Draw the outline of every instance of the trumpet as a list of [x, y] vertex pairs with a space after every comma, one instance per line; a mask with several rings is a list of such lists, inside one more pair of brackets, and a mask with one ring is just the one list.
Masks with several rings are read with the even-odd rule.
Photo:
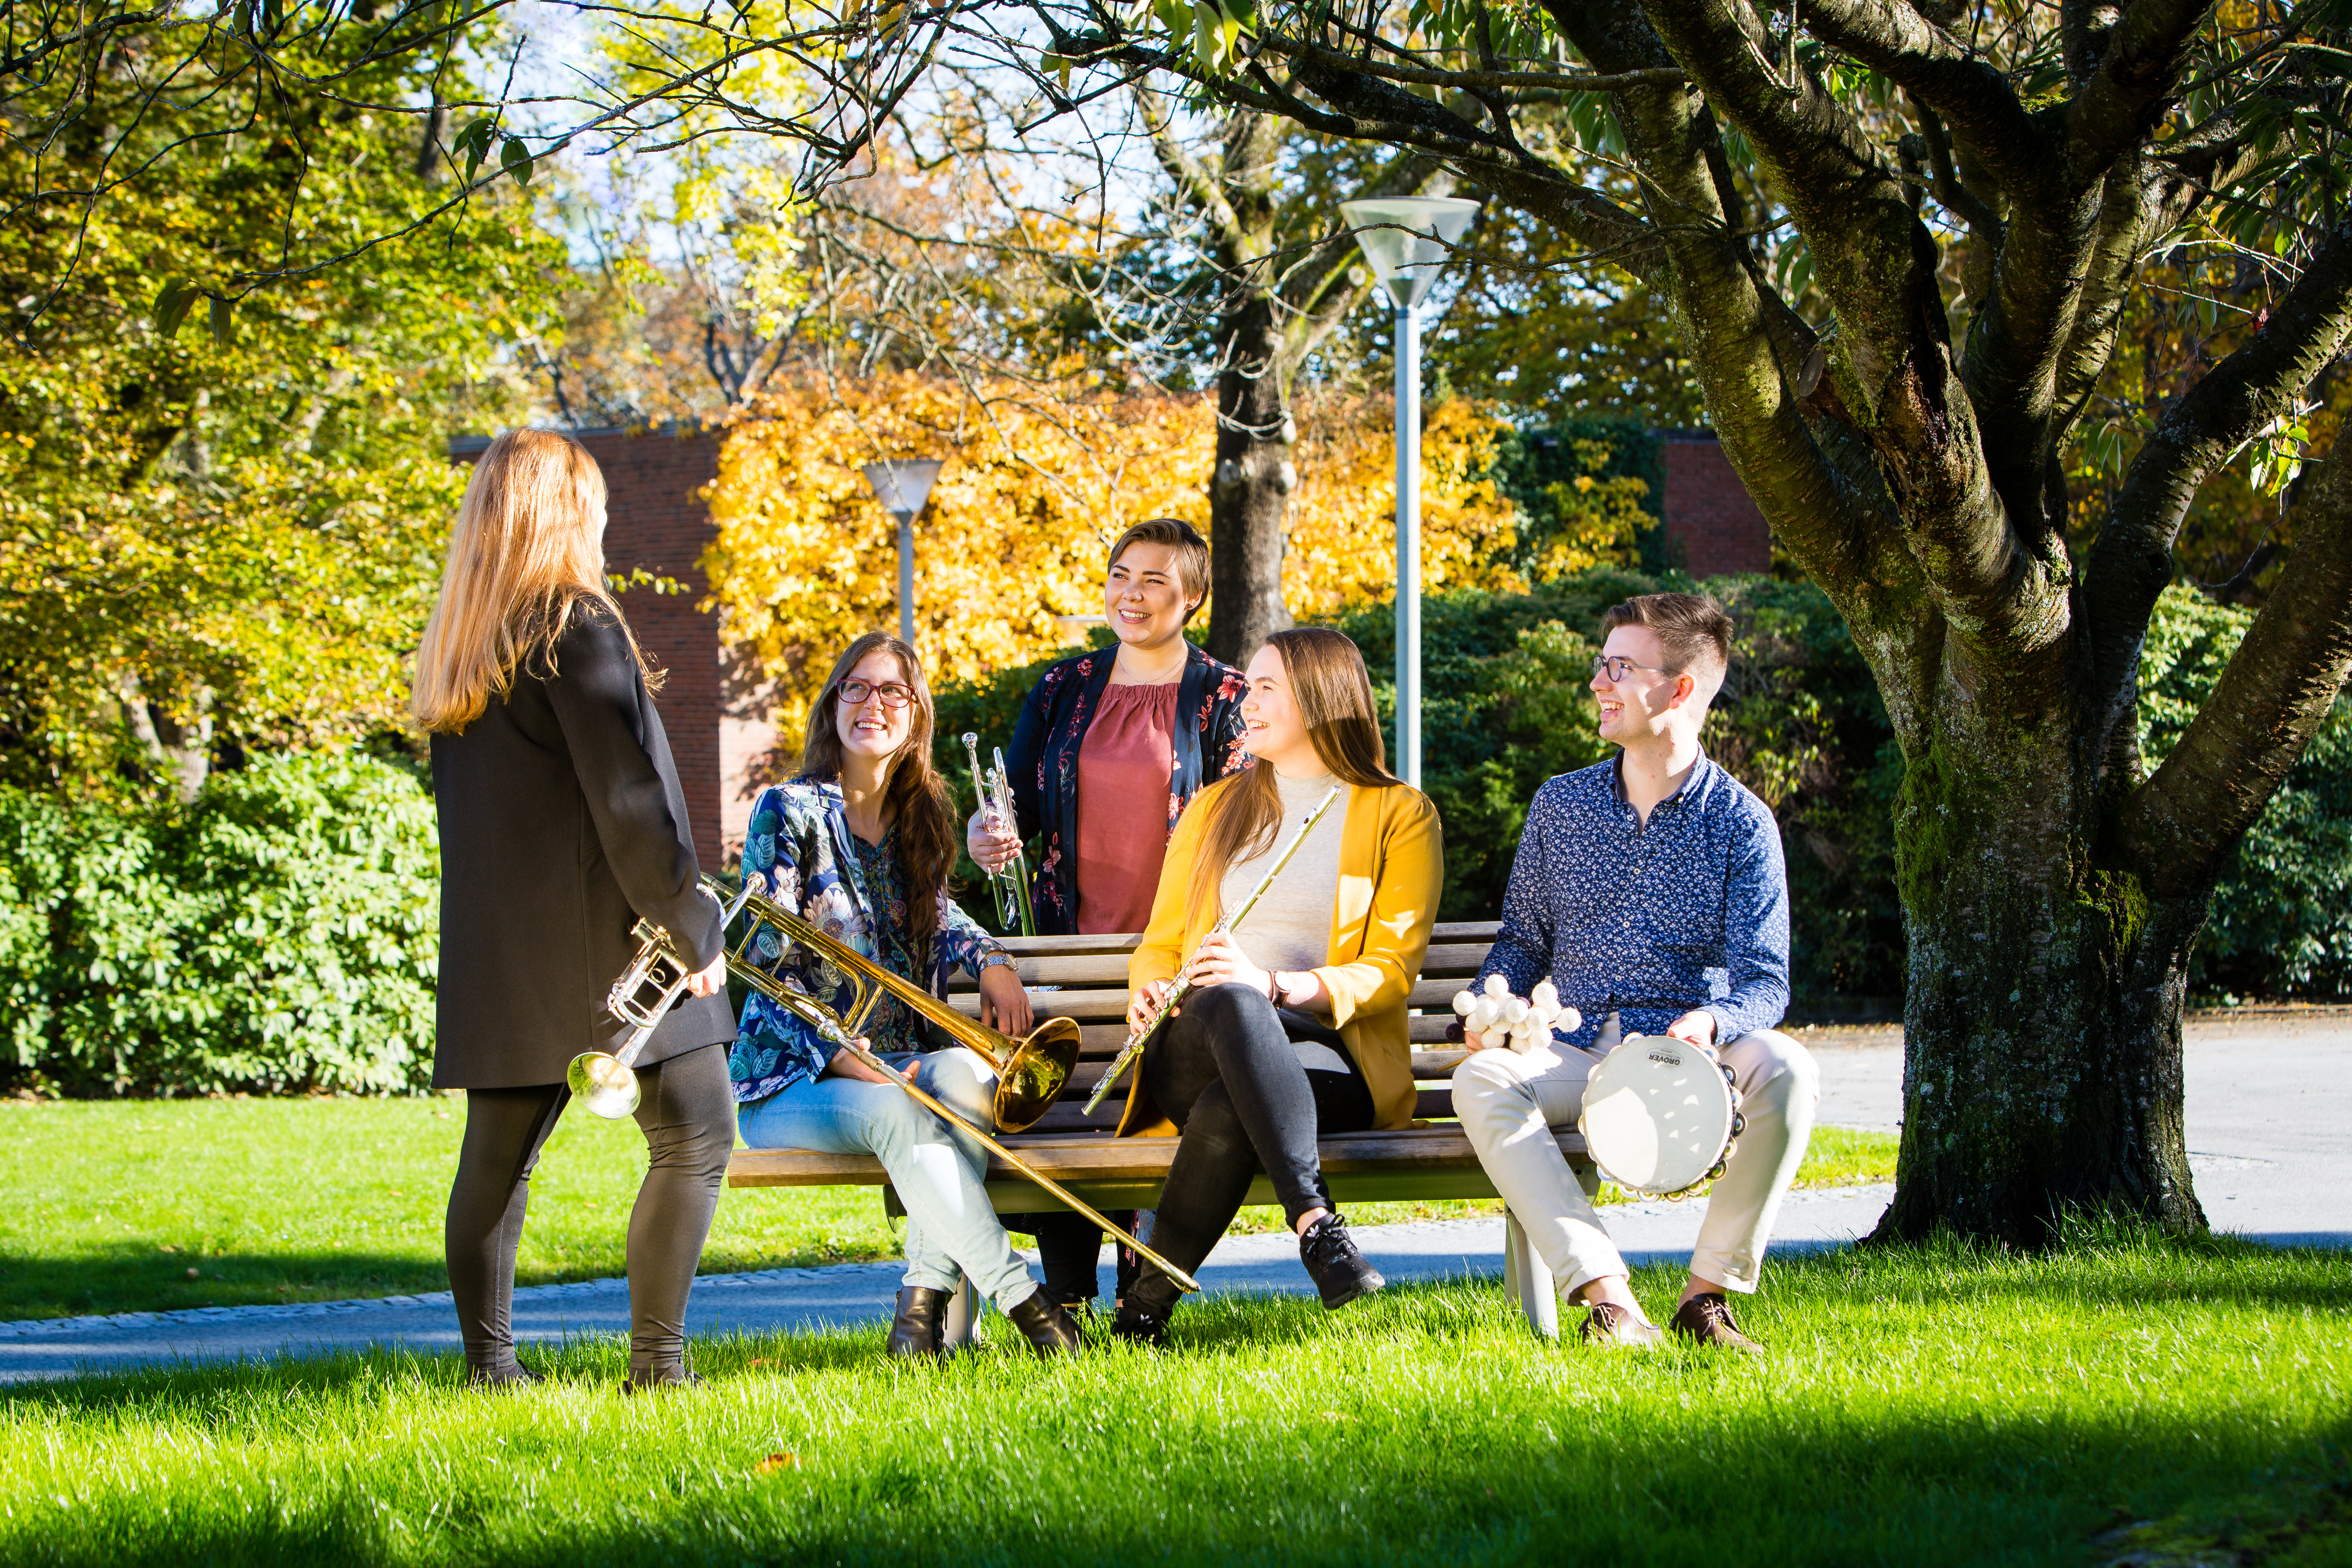
[[1035, 935], [1025, 853], [1018, 845], [1018, 827], [1002, 748], [992, 748], [993, 769], [983, 773], [977, 751], [977, 734], [967, 731], [962, 736], [981, 811], [1017, 840], [1013, 858], [1003, 869], [984, 872], [995, 892], [1000, 925], [1016, 927], [1023, 936]]
[[[1091, 1114], [1106, 1097], [1111, 1087], [1141, 1052], [1146, 1042], [1191, 988], [1189, 958], [1168, 991], [1128, 1037], [1086, 1102], [1085, 1110]], [[1313, 828], [1346, 785], [1333, 787], [1308, 811], [1265, 873], [1234, 910], [1223, 912], [1208, 935], [1234, 929], [1266, 891]]]
[[[745, 911], [751, 918], [743, 935], [725, 951], [729, 972], [843, 1047], [940, 1118], [961, 1129], [1064, 1205], [1087, 1217], [1191, 1293], [1200, 1290], [1197, 1281], [856, 1042], [882, 995], [890, 994], [985, 1060], [999, 1073], [993, 1113], [1001, 1131], [1016, 1133], [1044, 1116], [1067, 1083], [1080, 1049], [1080, 1027], [1067, 1017], [1048, 1019], [1019, 1042], [986, 1027], [760, 893], [749, 883], [732, 892], [706, 874], [702, 886], [719, 899], [728, 923]], [[663, 927], [641, 919], [633, 930], [641, 946], [608, 994], [607, 1009], [630, 1026], [615, 1052], [584, 1054], [572, 1061], [568, 1079], [593, 1112], [612, 1120], [633, 1112], [639, 1093], [632, 1065], [663, 1015], [683, 992], [689, 971]], [[846, 975], [856, 998], [847, 1018], [784, 982], [758, 960], [755, 944], [762, 928], [799, 943]]]

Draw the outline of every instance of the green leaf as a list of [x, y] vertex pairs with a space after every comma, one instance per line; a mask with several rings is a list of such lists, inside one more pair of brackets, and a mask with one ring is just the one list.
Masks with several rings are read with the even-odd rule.
[[496, 131], [497, 122], [494, 117], [485, 117], [477, 120], [461, 131], [452, 143], [453, 149], [466, 155], [465, 177], [468, 184], [472, 183], [481, 163], [487, 158], [489, 143]]
[[215, 297], [210, 301], [209, 319], [212, 334], [218, 344], [228, 347], [234, 341], [234, 318], [235, 301], [227, 298]]
[[197, 294], [194, 285], [185, 278], [173, 278], [166, 282], [157, 295], [152, 309], [153, 322], [159, 333], [167, 339], [173, 337], [184, 321]]
[[515, 179], [518, 184], [527, 185], [531, 176], [533, 161], [526, 145], [520, 137], [509, 136], [500, 147], [500, 162], [502, 170]]

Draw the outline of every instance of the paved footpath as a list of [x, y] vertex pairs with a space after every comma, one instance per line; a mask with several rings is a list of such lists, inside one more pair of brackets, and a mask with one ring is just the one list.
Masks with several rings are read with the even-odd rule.
[[[2215, 1227], [2279, 1243], [2352, 1247], [2352, 1013], [2263, 1016], [2191, 1025], [2187, 1053], [2188, 1126], [2200, 1195]], [[0, 1324], [0, 1383], [135, 1368], [175, 1360], [298, 1356], [386, 1343], [432, 1354], [458, 1349], [449, 1297], [441, 1294]], [[887, 1321], [899, 1266], [887, 1263], [705, 1276], [696, 1283], [688, 1326], [695, 1335], [836, 1328]], [[1902, 1117], [1900, 1030], [1892, 1028], [1807, 1032], [1824, 1075], [1823, 1124], [1895, 1130]], [[1500, 1221], [1478, 1219], [1368, 1226], [1356, 1234], [1392, 1281], [1500, 1274]], [[513, 1310], [517, 1339], [529, 1342], [625, 1331], [627, 1294], [622, 1280], [598, 1280], [517, 1290]], [[1841, 1246], [1872, 1228], [1892, 1192], [1884, 1184], [1790, 1194], [1774, 1230], [1780, 1249]], [[1287, 1236], [1231, 1237], [1198, 1273], [1208, 1290], [1301, 1292], [1309, 1288]], [[1603, 1218], [1635, 1263], [1686, 1259], [1706, 1205], [1651, 1203], [1610, 1206]]]

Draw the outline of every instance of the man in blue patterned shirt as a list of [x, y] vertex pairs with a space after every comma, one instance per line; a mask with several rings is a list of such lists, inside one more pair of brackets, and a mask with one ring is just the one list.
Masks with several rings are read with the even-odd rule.
[[1588, 1341], [1645, 1346], [1664, 1338], [1630, 1291], [1626, 1268], [1551, 1134], [1575, 1125], [1591, 1069], [1625, 1036], [1662, 1033], [1717, 1052], [1737, 1077], [1747, 1124], [1724, 1175], [1716, 1181], [1673, 1329], [1699, 1342], [1757, 1352], [1731, 1318], [1725, 1291], [1754, 1291], [1775, 1213], [1804, 1154], [1818, 1098], [1817, 1069], [1803, 1047], [1775, 1029], [1788, 1001], [1789, 904], [1780, 838], [1769, 807], [1705, 755], [1697, 739], [1706, 712], [1728, 671], [1732, 622], [1710, 598], [1663, 593], [1637, 597], [1609, 609], [1592, 679], [1601, 735], [1622, 748], [1616, 760], [1549, 780], [1532, 801], [1507, 889], [1500, 932], [1486, 968], [1523, 997], [1547, 977], [1583, 1022], [1548, 1048], [1476, 1049], [1454, 1074], [1454, 1108], [1490, 1178], [1563, 1291], [1592, 1307], [1581, 1331]]

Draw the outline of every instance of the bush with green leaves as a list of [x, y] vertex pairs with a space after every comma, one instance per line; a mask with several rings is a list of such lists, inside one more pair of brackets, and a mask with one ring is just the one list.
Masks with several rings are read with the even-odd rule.
[[245, 768], [213, 774], [193, 804], [80, 802], [0, 788], [0, 998], [8, 1016], [5, 1065], [19, 1082], [72, 1094], [166, 1095], [234, 1090], [384, 1092], [420, 1089], [429, 1082], [437, 946], [438, 860], [432, 801], [414, 772], [358, 753], [254, 757]]

